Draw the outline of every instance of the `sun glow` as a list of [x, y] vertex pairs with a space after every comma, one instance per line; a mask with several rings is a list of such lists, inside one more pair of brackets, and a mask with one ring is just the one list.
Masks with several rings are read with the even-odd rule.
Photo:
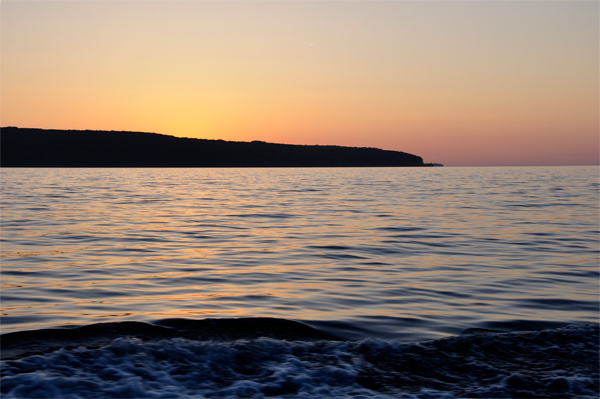
[[426, 161], [450, 164], [503, 164], [598, 163], [599, 101], [598, 87], [599, 5], [595, 2], [526, 3], [308, 2], [21, 2], [2, 2], [2, 125], [45, 128], [147, 131], [186, 137], [248, 141], [257, 140], [296, 144], [330, 144], [377, 147], [404, 151], [423, 156]]

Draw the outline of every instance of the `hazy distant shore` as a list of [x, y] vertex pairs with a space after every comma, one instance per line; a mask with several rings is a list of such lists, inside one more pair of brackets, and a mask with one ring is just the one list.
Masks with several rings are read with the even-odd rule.
[[439, 166], [439, 164], [426, 164], [420, 156], [397, 151], [368, 148], [333, 146], [275, 144], [260, 141], [244, 142], [184, 138], [152, 133], [114, 131], [70, 130], [52, 130], [5, 127], [1, 129], [1, 167], [8, 167], [368, 167]]

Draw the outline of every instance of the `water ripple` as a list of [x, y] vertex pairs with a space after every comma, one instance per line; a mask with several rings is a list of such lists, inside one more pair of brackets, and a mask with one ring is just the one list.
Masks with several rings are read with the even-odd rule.
[[148, 321], [171, 317], [207, 317], [268, 316], [308, 321], [347, 336], [414, 339], [435, 338], [471, 328], [489, 328], [540, 323], [549, 328], [564, 322], [593, 322], [598, 316], [599, 211], [596, 167], [530, 168], [170, 169], [2, 169], [2, 310], [4, 331], [90, 323], [99, 319]]

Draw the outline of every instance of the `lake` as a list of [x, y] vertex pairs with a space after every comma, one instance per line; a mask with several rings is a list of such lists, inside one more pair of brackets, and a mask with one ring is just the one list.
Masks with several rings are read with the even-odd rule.
[[[591, 328], [596, 329], [599, 313], [599, 183], [597, 167], [475, 167], [391, 168], [43, 169], [2, 168], [2, 333], [51, 328], [70, 328], [102, 322], [137, 321], [154, 325], [166, 319], [186, 319], [266, 317], [296, 321], [351, 343], [369, 339], [380, 345], [413, 345], [432, 340], [455, 339], [468, 329], [484, 329], [507, 332]], [[367, 384], [358, 384], [364, 391], [329, 391], [325, 396], [370, 396]], [[244, 395], [213, 389], [184, 395]], [[174, 390], [171, 397], [184, 397], [182, 391]], [[145, 398], [144, 390], [131, 395]]]

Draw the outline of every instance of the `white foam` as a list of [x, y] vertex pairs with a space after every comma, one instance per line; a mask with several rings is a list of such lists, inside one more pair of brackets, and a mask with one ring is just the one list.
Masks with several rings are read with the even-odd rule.
[[[228, 342], [196, 341], [178, 338], [155, 342], [146, 342], [130, 338], [118, 338], [102, 349], [61, 349], [45, 356], [33, 356], [19, 360], [3, 362], [2, 394], [7, 399], [44, 397], [49, 398], [259, 398], [272, 397], [295, 398], [411, 398], [499, 397], [511, 392], [549, 392], [559, 396], [596, 397], [597, 376], [591, 369], [542, 368], [532, 375], [537, 357], [529, 365], [525, 359], [521, 370], [509, 370], [513, 365], [497, 366], [503, 355], [488, 354], [486, 346], [503, 345], [523, 351], [523, 356], [546, 356], [552, 351], [561, 356], [578, 356], [584, 345], [598, 346], [588, 334], [598, 328], [583, 326], [529, 333], [463, 336], [417, 344], [370, 340], [359, 342], [290, 342], [265, 338]], [[567, 343], [559, 347], [549, 340], [559, 338]]]

